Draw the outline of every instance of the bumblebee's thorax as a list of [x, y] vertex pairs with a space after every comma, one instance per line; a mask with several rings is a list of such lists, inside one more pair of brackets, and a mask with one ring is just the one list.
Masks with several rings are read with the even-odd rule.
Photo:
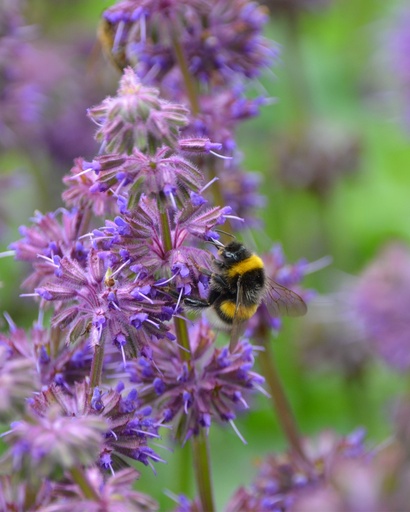
[[227, 269], [226, 273], [229, 278], [233, 278], [237, 276], [242, 276], [247, 273], [256, 270], [263, 270], [264, 266], [262, 259], [258, 256], [252, 253], [250, 256], [240, 261], [236, 262], [229, 267]]

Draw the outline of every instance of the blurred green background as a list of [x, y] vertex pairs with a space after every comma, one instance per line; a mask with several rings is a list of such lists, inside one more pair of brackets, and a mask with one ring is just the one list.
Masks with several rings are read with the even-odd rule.
[[[304, 257], [312, 261], [329, 254], [333, 260], [330, 266], [307, 277], [307, 285], [325, 295], [339, 290], [340, 281], [354, 279], [387, 241], [394, 239], [409, 240], [410, 134], [405, 132], [397, 108], [385, 99], [395, 91], [395, 84], [386, 67], [384, 38], [393, 20], [398, 4], [379, 0], [340, 0], [299, 17], [297, 26], [291, 26], [283, 17], [272, 18], [266, 35], [282, 45], [280, 63], [255, 86], [253, 93], [263, 87], [276, 103], [263, 107], [260, 117], [246, 123], [239, 130], [239, 147], [244, 154], [245, 168], [263, 173], [266, 181], [263, 190], [268, 197], [267, 207], [260, 213], [267, 228], [254, 236], [264, 249], [269, 245], [265, 239], [282, 242], [287, 258], [292, 262]], [[392, 399], [407, 388], [409, 381], [373, 359], [357, 379], [348, 379], [331, 367], [302, 364], [301, 352], [308, 319], [287, 322], [274, 344], [278, 368], [303, 435], [313, 435], [327, 428], [346, 435], [360, 425], [368, 429], [368, 446], [374, 446], [389, 435], [389, 413]], [[220, 508], [240, 484], [248, 484], [256, 473], [257, 463], [267, 452], [284, 450], [285, 441], [267, 399], [262, 396], [256, 398], [250, 413], [238, 419], [236, 423], [249, 445], [244, 446], [230, 427], [213, 427], [210, 434], [213, 475], [217, 500]], [[359, 156], [347, 175], [339, 177], [324, 195], [302, 188], [289, 188], [278, 177], [278, 156], [284, 140], [300, 140], [316, 126], [325, 133], [322, 143], [326, 146], [328, 134], [334, 132], [357, 142]], [[8, 213], [2, 229], [1, 250], [18, 237], [17, 226], [27, 222], [35, 209], [45, 212], [60, 206], [61, 176], [70, 169], [57, 170], [39, 150], [39, 160], [34, 164], [32, 158], [16, 150], [3, 150], [0, 159], [0, 174], [7, 175], [18, 169], [24, 184], [1, 197], [1, 208]], [[61, 39], [68, 45], [80, 31], [93, 41], [100, 13], [111, 3], [98, 0], [31, 0], [28, 14], [29, 22], [37, 25], [40, 38]], [[157, 466], [157, 477], [143, 467], [139, 489], [152, 495], [161, 502], [161, 511], [170, 508], [172, 503], [163, 491], [184, 492], [192, 496], [194, 483], [188, 448], [169, 453], [157, 448], [169, 464]], [[30, 325], [34, 314], [30, 302], [18, 297], [24, 266], [5, 258], [0, 260], [0, 308], [9, 312], [18, 325]], [[115, 92], [118, 75], [106, 62], [106, 92]], [[94, 59], [104, 62], [93, 46], [90, 51], [91, 73]]]

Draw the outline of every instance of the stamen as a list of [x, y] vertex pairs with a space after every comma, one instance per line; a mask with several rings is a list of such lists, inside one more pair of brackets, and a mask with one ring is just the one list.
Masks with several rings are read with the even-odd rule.
[[1, 253], [0, 254], [0, 258], [11, 256], [15, 256], [16, 252], [13, 250], [8, 250], [10, 251], [5, 251]]
[[94, 170], [92, 167], [90, 167], [74, 175], [67, 178], [68, 182], [70, 180], [75, 180], [76, 178], [88, 173]]
[[149, 465], [153, 472], [156, 477], [157, 474], [156, 470], [155, 468], [149, 459], [147, 461], [148, 466]]
[[226, 156], [218, 153], [212, 150], [210, 150], [209, 153], [212, 154], [217, 157], [226, 160], [230, 160], [234, 157], [230, 156]]
[[155, 323], [154, 321], [149, 319], [148, 317], [145, 321], [153, 325], [158, 329], [160, 328], [159, 324]]
[[271, 395], [262, 387], [258, 384], [253, 384], [254, 388], [258, 390], [260, 392], [265, 396], [268, 398], [271, 398]]
[[44, 310], [41, 308], [39, 308], [37, 323], [38, 327], [41, 329], [43, 328], [44, 322]]
[[181, 288], [178, 299], [177, 303], [175, 307], [175, 311], [177, 311], [179, 307], [181, 300], [182, 296], [183, 288]]
[[312, 273], [320, 270], [330, 265], [333, 261], [333, 260], [332, 256], [328, 255], [327, 255], [315, 261], [311, 262], [308, 263], [305, 268], [305, 273]]
[[90, 232], [88, 233], [87, 233], [78, 237], [78, 240], [85, 239], [83, 238], [89, 237], [91, 240], [94, 236], [95, 235], [91, 232]]
[[115, 36], [112, 48], [112, 51], [113, 53], [117, 51], [118, 49], [119, 44], [122, 37], [123, 32], [125, 25], [124, 21], [122, 20], [121, 20], [118, 25]]
[[144, 13], [141, 15], [140, 22], [140, 30], [141, 40], [145, 45], [146, 41], [146, 19]]
[[240, 432], [234, 423], [232, 419], [230, 419], [229, 422], [231, 425], [233, 429], [239, 438], [243, 443], [243, 444], [247, 445], [247, 443], [243, 436], [242, 436]]
[[239, 399], [239, 400], [243, 405], [245, 409], [249, 409], [249, 406], [243, 397], [241, 396]]
[[169, 279], [157, 281], [155, 284], [155, 286], [164, 286], [162, 285], [166, 284], [176, 278], [177, 274], [173, 274]]
[[11, 317], [7, 312], [3, 312], [3, 316], [4, 316], [9, 326], [10, 331], [15, 331], [17, 328], [16, 324], [14, 322]]
[[160, 439], [161, 437], [160, 435], [145, 431], [138, 429], [132, 429], [133, 433], [134, 432], [148, 436], [154, 437], [155, 438]]
[[154, 304], [154, 301], [149, 298], [149, 297], [144, 294], [140, 292], [138, 292], [140, 296], [141, 296], [145, 299], [151, 304]]
[[39, 258], [44, 259], [47, 263], [51, 264], [54, 268], [60, 268], [59, 265], [55, 264], [52, 258], [45, 256], [46, 255], [37, 254], [36, 256]]
[[219, 180], [219, 177], [214, 177], [213, 179], [208, 182], [205, 186], [200, 189], [198, 193], [201, 195], [205, 190], [215, 182]]
[[128, 259], [115, 271], [110, 275], [111, 278], [115, 277], [125, 266], [129, 264], [131, 260], [129, 259]]
[[169, 195], [171, 201], [172, 207], [175, 210], [177, 210], [177, 206], [176, 203], [175, 198], [172, 192], [171, 192], [167, 195]]
[[127, 365], [125, 353], [124, 349], [123, 344], [120, 343], [121, 353], [122, 353], [123, 365], [125, 371], [127, 366]]
[[230, 218], [228, 219], [236, 220], [242, 222], [244, 222], [244, 219], [233, 215], [224, 215], [225, 218]]

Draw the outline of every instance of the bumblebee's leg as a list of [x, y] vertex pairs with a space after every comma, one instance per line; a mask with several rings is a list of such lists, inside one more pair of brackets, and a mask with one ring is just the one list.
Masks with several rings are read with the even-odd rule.
[[200, 273], [205, 275], [210, 276], [212, 275], [212, 271], [207, 268], [201, 266], [197, 264], [197, 262], [191, 258], [192, 263], [195, 267]]
[[228, 287], [228, 283], [226, 279], [222, 276], [219, 274], [212, 274], [213, 281], [219, 285], [223, 288], [227, 289]]
[[211, 304], [206, 300], [201, 299], [199, 298], [189, 297], [185, 297], [183, 300], [184, 304], [189, 307], [194, 308], [202, 309], [203, 308], [208, 308]]

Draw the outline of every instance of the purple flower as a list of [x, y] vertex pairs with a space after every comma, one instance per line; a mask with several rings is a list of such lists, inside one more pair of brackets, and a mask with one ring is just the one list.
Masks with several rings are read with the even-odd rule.
[[0, 421], [4, 423], [21, 415], [25, 407], [25, 401], [30, 397], [32, 393], [38, 389], [39, 381], [35, 365], [33, 360], [27, 357], [15, 355], [7, 344], [2, 339], [3, 335], [0, 332], [0, 384], [1, 388], [0, 401]]
[[[95, 387], [90, 401], [91, 389], [87, 380], [76, 384], [68, 390], [56, 385], [51, 386], [36, 397], [31, 405], [37, 416], [42, 418], [47, 415], [49, 410], [58, 409], [60, 416], [65, 420], [71, 418], [77, 419], [79, 422], [100, 421], [104, 426], [98, 453], [94, 457], [93, 462], [98, 462], [102, 469], [112, 471], [114, 467], [123, 466], [128, 459], [134, 459], [146, 465], [152, 466], [152, 462], [164, 462], [147, 444], [147, 440], [159, 438], [158, 430], [162, 423], [151, 416], [152, 410], [141, 405], [138, 395], [133, 388], [125, 397], [117, 390], [102, 391]], [[121, 385], [117, 388], [121, 391]]]
[[370, 459], [363, 444], [364, 433], [361, 428], [349, 436], [338, 438], [333, 432], [324, 432], [316, 440], [305, 440], [306, 454], [312, 462], [312, 470], [310, 474], [299, 466], [298, 462], [290, 455], [279, 456], [269, 455], [262, 463], [257, 476], [249, 489], [240, 488], [232, 498], [227, 507], [227, 512], [246, 512], [263, 511], [288, 512], [307, 509], [298, 507], [299, 500], [331, 485], [335, 474], [340, 464], [359, 461], [359, 464], [370, 465]]
[[135, 469], [131, 468], [122, 469], [106, 479], [96, 468], [90, 468], [85, 471], [85, 476], [94, 493], [97, 498], [90, 498], [85, 492], [83, 487], [71, 480], [66, 481], [59, 486], [59, 494], [55, 493], [51, 504], [42, 508], [42, 512], [70, 512], [83, 510], [89, 512], [99, 512], [104, 509], [113, 512], [124, 512], [128, 511], [149, 512], [153, 512], [158, 510], [158, 505], [151, 497], [138, 491], [133, 488], [136, 480], [141, 476]]
[[164, 144], [174, 148], [177, 143], [179, 129], [188, 123], [188, 111], [182, 105], [169, 103], [159, 98], [159, 93], [158, 89], [147, 87], [141, 84], [134, 71], [130, 68], [126, 68], [120, 83], [116, 96], [107, 98], [99, 105], [89, 109], [89, 116], [99, 127], [96, 133], [96, 140], [103, 144], [104, 151], [111, 153], [131, 153], [135, 148], [150, 151], [152, 147]]
[[2, 466], [10, 471], [18, 471], [35, 481], [38, 478], [50, 476], [58, 469], [69, 469], [81, 465], [92, 465], [98, 457], [103, 445], [103, 434], [107, 429], [107, 425], [104, 419], [95, 415], [83, 416], [63, 416], [58, 407], [54, 407], [50, 404], [43, 415], [33, 414], [28, 418], [13, 423], [5, 438], [10, 447], [1, 460]]
[[80, 211], [85, 210], [92, 210], [97, 217], [108, 216], [118, 212], [117, 199], [113, 193], [109, 192], [98, 183], [98, 174], [94, 172], [87, 172], [89, 164], [82, 158], [77, 158], [69, 174], [64, 177], [63, 181], [68, 188], [63, 192], [62, 197], [66, 205], [75, 208]]
[[[105, 273], [103, 260], [95, 250], [90, 250], [87, 267], [83, 268], [74, 259], [54, 257], [55, 279], [34, 290], [42, 299], [63, 304], [64, 308], [59, 308], [54, 315], [52, 322], [54, 327], [67, 328], [66, 339], [75, 343], [85, 335], [91, 346], [103, 344], [107, 339], [114, 342], [121, 337], [130, 354], [135, 355], [153, 338], [167, 337], [168, 329], [161, 319], [166, 302], [145, 296], [141, 301], [140, 288], [152, 283], [131, 279], [127, 263], [118, 268], [116, 274]], [[134, 290], [138, 291], [136, 298]]]
[[[94, 238], [95, 244], [107, 258], [113, 267], [120, 265], [127, 261], [139, 265], [134, 269], [137, 276], [146, 274], [159, 276], [158, 286], [172, 278], [173, 284], [178, 290], [183, 289], [186, 295], [190, 293], [192, 289], [202, 288], [202, 292], [198, 290], [199, 295], [203, 294], [203, 287], [207, 285], [207, 278], [201, 273], [200, 268], [210, 268], [210, 260], [211, 256], [209, 252], [192, 246], [200, 240], [206, 240], [220, 237], [215, 230], [219, 224], [223, 224], [230, 215], [230, 208], [209, 208], [206, 203], [187, 201], [181, 208], [167, 217], [171, 228], [169, 247], [164, 239], [162, 228], [162, 219], [156, 199], [140, 196], [139, 206], [125, 215], [119, 216], [113, 221], [106, 221], [106, 226], [94, 231]], [[146, 283], [153, 285], [153, 281]]]
[[410, 369], [410, 318], [407, 307], [410, 300], [410, 253], [408, 247], [396, 243], [386, 247], [364, 271], [359, 279], [352, 296], [352, 306], [357, 315], [357, 319], [362, 326], [364, 335], [370, 347], [388, 364], [397, 370], [404, 371]]
[[242, 342], [233, 354], [226, 348], [220, 349], [213, 346], [215, 336], [207, 325], [199, 321], [190, 331], [191, 355], [190, 364], [183, 360], [178, 345], [167, 343], [161, 343], [153, 347], [153, 362], [142, 357], [126, 366], [132, 382], [137, 383], [141, 402], [151, 405], [158, 411], [162, 411], [167, 421], [172, 421], [176, 435], [184, 442], [193, 435], [197, 435], [200, 428], [209, 428], [214, 420], [232, 423], [238, 411], [242, 411], [248, 408], [246, 400], [248, 395], [256, 390], [261, 390], [260, 386], [264, 379], [252, 370], [254, 361], [253, 350], [249, 343]]
[[269, 64], [275, 53], [261, 34], [268, 17], [266, 11], [255, 3], [242, 0], [225, 0], [194, 2], [186, 0], [171, 0], [165, 5], [158, 0], [144, 0], [138, 3], [128, 0], [119, 2], [104, 12], [102, 28], [103, 44], [108, 52], [121, 67], [126, 62], [136, 66], [137, 74], [160, 84], [164, 79], [179, 74], [175, 40], [177, 39], [182, 48], [189, 72], [202, 82], [213, 84], [233, 82], [242, 76], [255, 77]]
[[[37, 211], [32, 219], [33, 224], [29, 227], [25, 226], [20, 226], [20, 233], [24, 238], [11, 244], [10, 248], [15, 251], [15, 259], [30, 262], [33, 267], [33, 273], [21, 284], [24, 288], [32, 290], [36, 286], [53, 275], [55, 269], [50, 263], [50, 259], [56, 256], [61, 257], [67, 255], [83, 264], [87, 259], [88, 250], [84, 246], [82, 242], [78, 240], [85, 212], [75, 210], [71, 211], [60, 209], [53, 213], [42, 214]], [[61, 221], [57, 219], [61, 214]]]
[[[100, 194], [102, 198], [104, 192], [108, 192], [106, 203], [113, 197], [113, 192], [128, 195], [131, 189], [136, 196], [133, 201], [136, 201], [142, 192], [149, 196], [163, 197], [174, 209], [188, 198], [189, 191], [198, 192], [203, 184], [203, 175], [190, 161], [166, 146], [163, 146], [153, 154], [146, 154], [135, 148], [130, 155], [113, 154], [97, 157], [88, 168], [91, 172], [98, 167], [98, 174], [95, 180], [90, 181], [90, 190], [88, 194], [91, 198], [93, 193]], [[88, 164], [84, 161], [83, 165], [87, 168]]]
[[236, 148], [235, 133], [238, 123], [242, 121], [256, 117], [259, 113], [259, 108], [267, 102], [264, 98], [249, 99], [244, 96], [241, 88], [237, 87], [228, 89], [221, 87], [215, 90], [210, 94], [200, 96], [200, 111], [195, 116], [191, 116], [191, 121], [188, 127], [182, 130], [183, 134], [189, 134], [194, 133], [199, 136], [206, 137], [220, 142], [224, 150], [230, 153]]
[[44, 479], [40, 482], [36, 482], [34, 486], [32, 482], [22, 481], [16, 481], [15, 475], [10, 475], [0, 476], [0, 510], [6, 511], [41, 510], [45, 511], [47, 506], [52, 500], [52, 496], [55, 496], [56, 484]]

